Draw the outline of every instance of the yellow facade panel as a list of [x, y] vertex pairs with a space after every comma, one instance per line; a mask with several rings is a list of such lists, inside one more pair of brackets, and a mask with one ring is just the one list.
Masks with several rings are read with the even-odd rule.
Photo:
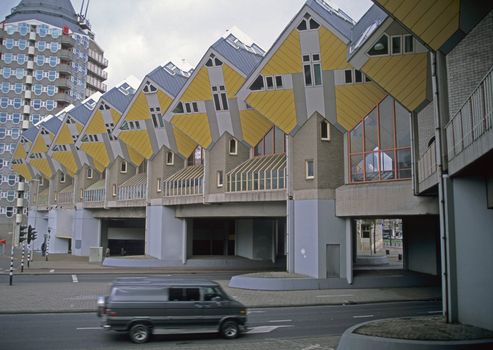
[[13, 165], [12, 166], [12, 170], [23, 177], [26, 181], [31, 181], [33, 177], [32, 176], [31, 172], [28, 165], [26, 164], [15, 164]]
[[297, 124], [296, 113], [294, 98], [294, 94], [292, 90], [276, 90], [272, 91], [252, 92], [247, 98], [247, 103], [256, 109], [260, 113], [268, 119], [275, 125], [286, 133], [290, 133]]
[[76, 125], [76, 129], [79, 135], [80, 135], [80, 134], [82, 131], [84, 126], [80, 123], [77, 122], [75, 125]]
[[[426, 99], [427, 85], [428, 58], [427, 53], [421, 53], [419, 54], [394, 56], [384, 57], [376, 57], [370, 58], [366, 64], [362, 68], [363, 71], [405, 106], [410, 111], [414, 110], [415, 106], [419, 105]], [[422, 101], [414, 103], [410, 106], [409, 101], [418, 99], [418, 95]]]
[[181, 155], [185, 157], [189, 157], [191, 153], [196, 149], [197, 143], [196, 143], [184, 133], [182, 131], [175, 127], [173, 130], [174, 136], [175, 138], [178, 151]]
[[242, 130], [243, 138], [247, 143], [253, 147], [258, 143], [273, 126], [271, 122], [255, 110], [253, 109], [240, 111], [240, 121]]
[[27, 155], [27, 153], [24, 148], [23, 146], [24, 145], [19, 143], [17, 148], [16, 149], [14, 154], [13, 155], [12, 159], [22, 159], [22, 160], [26, 159]]
[[[157, 93], [158, 100], [160, 105], [161, 112], [164, 114], [169, 107], [172, 101], [172, 98], [167, 95], [167, 94], [160, 90], [158, 90]], [[147, 118], [148, 119], [151, 117]]]
[[[346, 128], [347, 126], [349, 131], [382, 100], [387, 94], [373, 82], [368, 84], [342, 85], [336, 87], [336, 101], [337, 121]], [[356, 104], [355, 101], [359, 101]]]
[[228, 65], [224, 64], [222, 65], [224, 77], [228, 98], [231, 98], [235, 96], [237, 92], [244, 82], [245, 78], [233, 69]]
[[51, 168], [47, 159], [31, 159], [30, 161], [30, 165], [38, 170], [45, 178], [49, 179], [52, 177], [53, 173]]
[[77, 163], [76, 162], [75, 157], [72, 151], [63, 151], [59, 152], [54, 152], [53, 154], [53, 158], [59, 162], [72, 177], [77, 173], [78, 169]]
[[428, 0], [416, 0], [414, 1], [404, 1], [400, 3], [399, 7], [395, 10], [394, 15], [395, 16], [402, 19], [402, 21], [406, 21], [407, 25], [413, 26], [420, 20], [427, 9], [431, 6], [433, 2]]
[[43, 137], [41, 134], [38, 134], [38, 135], [32, 148], [32, 152], [36, 153], [40, 153], [47, 152], [48, 150]]
[[136, 166], [138, 166], [143, 162], [144, 158], [142, 155], [132, 148], [131, 147], [127, 147], [128, 154], [130, 159], [129, 159], [132, 164]]
[[126, 130], [120, 132], [119, 138], [121, 141], [128, 145], [128, 147], [133, 149], [146, 159], [150, 159], [153, 155], [153, 151], [149, 136], [146, 130]]
[[141, 91], [133, 101], [130, 107], [124, 117], [126, 121], [130, 121], [141, 120], [149, 119], [149, 110], [147, 102], [146, 95]]
[[64, 123], [61, 128], [59, 132], [57, 137], [54, 142], [55, 145], [65, 145], [74, 144], [73, 140], [68, 124]]
[[267, 63], [262, 70], [262, 75], [289, 74], [302, 72], [302, 62], [299, 32], [295, 29], [294, 29], [280, 46]]
[[119, 113], [116, 109], [110, 108], [111, 118], [114, 124], [116, 125], [119, 121], [121, 117], [120, 111]]
[[109, 156], [106, 149], [104, 142], [90, 142], [86, 143], [82, 143], [81, 148], [82, 151], [86, 153], [91, 157], [97, 162], [103, 166], [103, 169], [107, 167], [110, 163]]
[[349, 68], [351, 67], [347, 60], [347, 46], [335, 35], [330, 31], [324, 27], [320, 27], [320, 43], [321, 57], [323, 70], [331, 70]]
[[[437, 33], [435, 35], [432, 39], [430, 39], [429, 44], [433, 49], [437, 50], [456, 32], [459, 27], [459, 14], [457, 13], [454, 17], [450, 19], [450, 22]], [[434, 34], [433, 32], [423, 32], [423, 37], [427, 39], [429, 34], [430, 38]]]
[[204, 66], [199, 69], [199, 70], [191, 82], [186, 89], [181, 98], [181, 101], [187, 102], [188, 101], [204, 101], [211, 100], [212, 98], [211, 88], [207, 68]]
[[94, 134], [104, 134], [107, 132], [105, 127], [104, 118], [101, 111], [97, 110], [93, 115], [91, 119], [90, 117], [89, 123], [85, 132], [87, 134], [93, 135]]
[[206, 149], [212, 141], [207, 114], [203, 113], [198, 113], [196, 114], [191, 114], [175, 115], [172, 120], [172, 124], [178, 128], [200, 145]]

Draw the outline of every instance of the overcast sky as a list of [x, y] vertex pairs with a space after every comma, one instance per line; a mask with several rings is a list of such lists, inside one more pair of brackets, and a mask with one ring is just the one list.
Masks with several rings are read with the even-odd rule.
[[[192, 66], [197, 64], [207, 49], [230, 27], [236, 26], [248, 35], [264, 50], [268, 50], [278, 36], [303, 5], [306, 0], [91, 0], [87, 15], [90, 21], [98, 43], [103, 49], [109, 61], [107, 84], [110, 88], [131, 74], [141, 79], [156, 67], [172, 61], [179, 65], [183, 61]], [[327, 0], [332, 7], [340, 8], [357, 21], [372, 4], [370, 0]], [[0, 18], [3, 19], [20, 0], [0, 0]], [[82, 0], [71, 0], [75, 10], [79, 12]]]

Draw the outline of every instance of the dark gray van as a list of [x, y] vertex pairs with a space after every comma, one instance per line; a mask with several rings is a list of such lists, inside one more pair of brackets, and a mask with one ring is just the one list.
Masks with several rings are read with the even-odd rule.
[[143, 343], [149, 340], [152, 334], [174, 334], [219, 332], [224, 338], [231, 339], [236, 338], [245, 328], [247, 317], [247, 311], [244, 305], [228, 296], [216, 282], [204, 280], [175, 280], [163, 278], [145, 277], [135, 277], [133, 278], [119, 278], [113, 282], [109, 296], [98, 298], [98, 316], [103, 317], [103, 328], [110, 330], [127, 332], [134, 343]]

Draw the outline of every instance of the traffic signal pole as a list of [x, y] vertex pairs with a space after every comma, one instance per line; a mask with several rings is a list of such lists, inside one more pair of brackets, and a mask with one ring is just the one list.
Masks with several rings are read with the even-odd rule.
[[12, 286], [13, 282], [13, 270], [14, 252], [14, 243], [12, 238], [11, 253], [10, 265], [9, 278], [9, 285]]
[[25, 249], [25, 244], [26, 243], [22, 242], [22, 246], [21, 263], [21, 272], [25, 271], [24, 270], [24, 265]]

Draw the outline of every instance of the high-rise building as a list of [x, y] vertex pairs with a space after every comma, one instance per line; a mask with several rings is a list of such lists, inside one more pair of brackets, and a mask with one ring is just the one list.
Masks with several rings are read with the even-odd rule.
[[78, 103], [96, 92], [105, 92], [107, 75], [104, 70], [108, 65], [108, 61], [104, 57], [103, 51], [96, 42], [89, 22], [86, 17], [87, 9], [82, 7], [78, 15], [69, 0], [22, 0], [0, 24], [0, 205], [0, 237], [13, 230], [10, 224], [16, 210], [15, 202], [18, 177], [11, 169], [11, 158], [22, 130], [27, 129], [30, 123], [35, 124], [48, 115], [53, 115], [69, 105]]

